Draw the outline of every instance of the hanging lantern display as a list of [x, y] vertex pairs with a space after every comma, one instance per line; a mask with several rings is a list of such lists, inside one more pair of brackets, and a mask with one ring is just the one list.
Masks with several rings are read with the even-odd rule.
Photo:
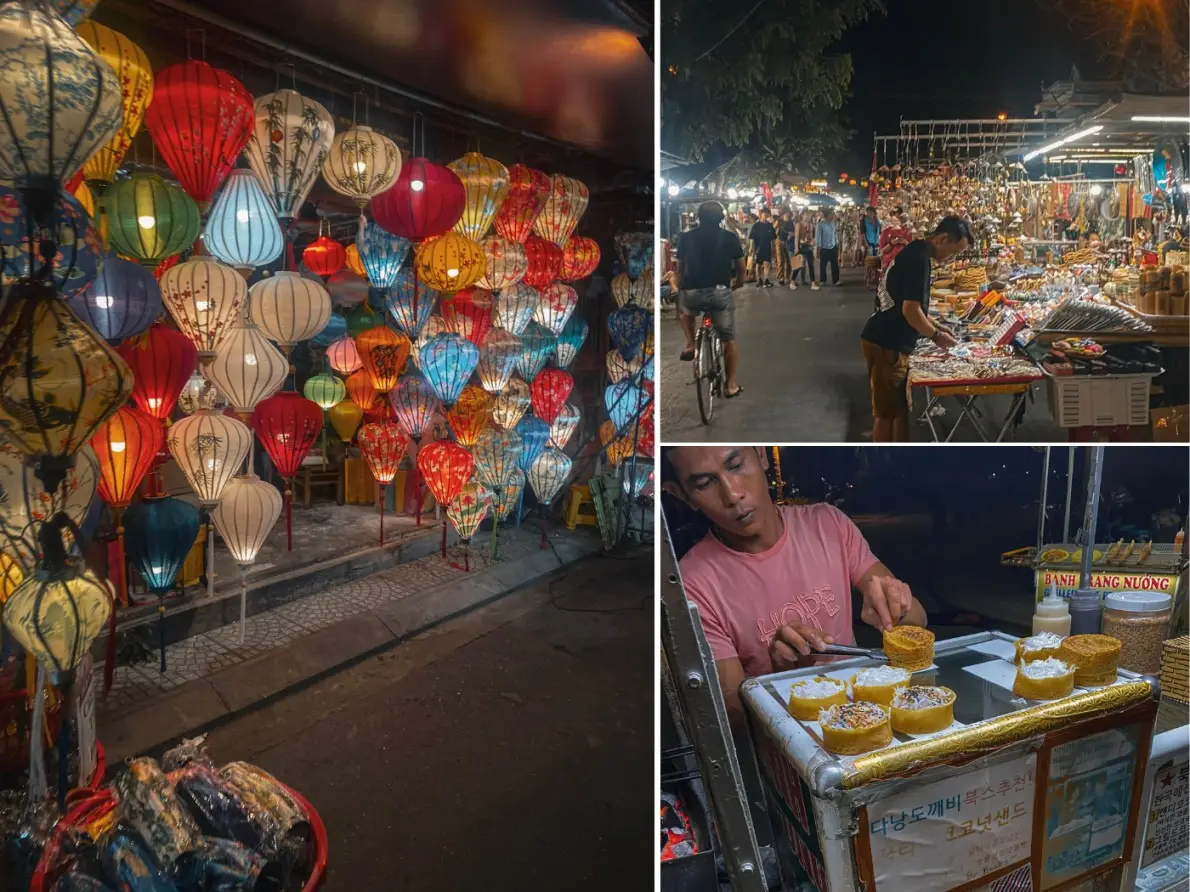
[[491, 327], [495, 303], [490, 293], [476, 288], [471, 288], [453, 295], [444, 296], [440, 305], [443, 318], [451, 332], [465, 338], [481, 349]]
[[559, 449], [564, 449], [576, 430], [581, 418], [581, 411], [576, 407], [568, 403], [563, 405], [561, 409], [550, 424], [550, 432], [549, 445]]
[[380, 509], [380, 544], [384, 545], [383, 521], [384, 513], [385, 489], [395, 477], [400, 463], [409, 446], [409, 438], [396, 423], [389, 422], [365, 424], [359, 431], [358, 438], [363, 455], [374, 478], [381, 488], [381, 494], [378, 500]]
[[249, 428], [237, 419], [211, 409], [205, 408], [171, 425], [167, 438], [167, 447], [204, 509], [210, 509], [217, 503], [231, 479], [242, 467], [250, 449], [252, 434]]
[[454, 225], [454, 230], [467, 238], [478, 242], [487, 234], [507, 193], [509, 184], [509, 171], [503, 164], [478, 152], [469, 152], [447, 165], [461, 180], [465, 191], [465, 202], [461, 217]]
[[361, 368], [347, 377], [345, 388], [349, 398], [359, 406], [365, 413], [371, 411], [379, 398], [376, 390], [367, 371]]
[[355, 241], [356, 254], [361, 263], [361, 269], [356, 271], [367, 276], [368, 280], [373, 287], [383, 289], [391, 288], [395, 283], [409, 252], [410, 242], [406, 239], [391, 235], [374, 222], [362, 221]]
[[496, 300], [495, 321], [498, 326], [519, 337], [523, 335], [536, 310], [540, 297], [538, 290], [523, 283], [517, 283], [502, 290]]
[[[558, 365], [564, 368], [569, 366], [576, 357], [587, 337], [589, 329], [587, 323], [579, 317], [572, 316], [567, 322], [556, 341], [556, 355]], [[617, 351], [608, 351], [612, 353]]]
[[431, 288], [421, 287], [416, 282], [412, 271], [407, 269], [400, 272], [397, 276], [393, 287], [386, 300], [387, 307], [398, 327], [413, 339], [421, 335], [439, 297], [439, 292]]
[[188, 338], [159, 322], [143, 334], [125, 342], [117, 351], [127, 364], [135, 379], [131, 397], [142, 411], [163, 422], [168, 419], [181, 392], [197, 365], [197, 351]]
[[494, 399], [485, 389], [468, 384], [463, 389], [454, 404], [445, 413], [446, 419], [458, 442], [469, 448], [475, 445], [480, 435], [489, 426]]
[[214, 357], [203, 365], [203, 372], [227, 399], [230, 407], [243, 416], [247, 416], [260, 401], [276, 393], [284, 383], [289, 371], [289, 365], [285, 357], [261, 332], [252, 322], [242, 322], [229, 332], [218, 348]]
[[452, 500], [447, 508], [447, 517], [463, 544], [468, 544], [493, 506], [493, 493], [478, 482], [469, 482], [464, 484], [460, 491]]
[[580, 236], [573, 236], [564, 244], [562, 262], [559, 274], [560, 279], [567, 282], [574, 282], [588, 277], [597, 269], [601, 259], [601, 253], [598, 243], [592, 239]]
[[203, 236], [203, 243], [212, 256], [237, 270], [248, 271], [271, 263], [281, 255], [286, 241], [266, 195], [252, 172], [244, 168], [231, 171], [208, 216]]
[[73, 196], [59, 195], [39, 222], [35, 221], [33, 211], [25, 197], [18, 191], [0, 185], [0, 257], [3, 263], [3, 283], [6, 289], [18, 278], [34, 276], [42, 271], [46, 261], [41, 254], [43, 242], [52, 242], [56, 250], [50, 261], [50, 283], [67, 298], [77, 295], [92, 284], [101, 268], [102, 256], [99, 238], [88, 215]]
[[367, 277], [367, 271], [360, 256], [358, 247], [354, 242], [346, 246], [345, 257], [346, 255], [346, 267], [359, 276], [363, 277]]
[[521, 244], [496, 236], [490, 236], [479, 243], [486, 259], [485, 273], [477, 282], [477, 286], [486, 290], [493, 291], [507, 288], [521, 281], [528, 268], [528, 262], [524, 248]]
[[391, 139], [365, 125], [355, 125], [347, 130], [336, 134], [323, 166], [323, 176], [333, 190], [354, 200], [358, 207], [364, 208], [373, 197], [392, 187], [400, 172], [402, 161], [400, 150]]
[[515, 429], [529, 408], [531, 401], [530, 386], [521, 378], [513, 374], [508, 380], [496, 399], [493, 409], [493, 420], [502, 427], [509, 430]]
[[363, 411], [361, 407], [348, 398], [334, 405], [327, 411], [327, 415], [339, 439], [344, 443], [350, 443], [363, 418]]
[[413, 157], [404, 164], [393, 186], [372, 199], [371, 208], [375, 222], [391, 234], [418, 242], [438, 236], [449, 231], [462, 216], [467, 193], [455, 172], [421, 157]]
[[51, 0], [50, 7], [63, 17], [67, 23], [73, 27], [77, 25], [89, 16], [99, 0]]
[[177, 265], [166, 272], [160, 279], [163, 303], [181, 332], [188, 337], [198, 350], [200, 360], [211, 359], [233, 325], [240, 319], [242, 309], [247, 301], [247, 287], [244, 278], [228, 267], [207, 258], [197, 258]]
[[160, 70], [156, 74], [152, 101], [145, 116], [145, 124], [158, 151], [187, 194], [205, 211], [218, 188], [228, 176], [251, 134], [254, 121], [253, 98], [241, 83], [229, 73], [198, 60], [190, 60]]
[[538, 289], [543, 289], [557, 279], [561, 269], [562, 257], [562, 249], [549, 241], [534, 235], [525, 240], [524, 246], [527, 262], [526, 272], [522, 278], [523, 283]]
[[112, 247], [149, 267], [153, 267], [165, 257], [189, 249], [198, 237], [200, 229], [199, 210], [194, 201], [180, 189], [167, 183], [155, 174], [137, 173], [109, 188], [105, 197], [109, 241]]
[[516, 164], [508, 169], [508, 189], [494, 223], [495, 230], [502, 237], [512, 242], [523, 244], [531, 233], [535, 222], [542, 210], [551, 190], [551, 180], [546, 174], [520, 164]]
[[609, 350], [606, 355], [606, 366], [609, 379], [613, 384], [639, 375], [642, 369], [642, 356], [637, 356], [631, 361], [627, 360], [616, 350]]
[[648, 311], [652, 312], [655, 306], [655, 293], [653, 267], [649, 267], [643, 271], [642, 275], [632, 283], [632, 302]]
[[496, 492], [494, 505], [498, 521], [505, 521], [518, 505], [525, 483], [525, 472], [518, 467], [513, 469], [506, 479], [502, 490]]
[[303, 461], [321, 432], [323, 425], [322, 409], [314, 402], [292, 391], [278, 393], [260, 401], [252, 412], [251, 425], [269, 457], [286, 484], [285, 495], [287, 550], [293, 551], [292, 528], [292, 482], [299, 472]]
[[540, 289], [540, 297], [534, 312], [533, 320], [547, 329], [556, 336], [560, 335], [577, 305], [577, 294], [573, 288], [560, 282], [554, 282]]
[[520, 375], [530, 381], [536, 378], [556, 349], [556, 337], [547, 329], [536, 323], [533, 323], [526, 328], [521, 336], [521, 353], [516, 362], [516, 369]]
[[[310, 271], [325, 278], [331, 276], [343, 268], [346, 262], [346, 251], [341, 243], [322, 233], [305, 248], [302, 255], [303, 262]], [[320, 219], [320, 228], [323, 223]]]
[[489, 428], [480, 433], [473, 450], [477, 478], [488, 488], [498, 494], [504, 489], [509, 478], [516, 470], [523, 446], [520, 437], [515, 431]]
[[417, 245], [415, 252], [416, 274], [419, 279], [438, 291], [449, 293], [456, 293], [473, 285], [486, 272], [486, 258], [478, 244], [453, 232], [449, 232]]
[[115, 134], [86, 161], [83, 167], [86, 181], [109, 185], [114, 180], [116, 171], [140, 128], [153, 93], [153, 74], [148, 58], [138, 46], [122, 34], [93, 21], [84, 21], [75, 28], [77, 32], [114, 71], [121, 87], [122, 103], [121, 123]]
[[247, 589], [245, 571], [254, 561], [281, 512], [282, 498], [275, 487], [261, 480], [254, 474], [235, 476], [227, 486], [219, 503], [211, 513], [211, 517], [240, 569], [241, 583], [240, 622], [240, 643], [244, 641], [246, 630], [246, 611]]
[[346, 398], [346, 389], [343, 382], [336, 376], [324, 373], [320, 373], [307, 379], [303, 388], [303, 393], [306, 398], [313, 401], [324, 411], [329, 409]]
[[481, 386], [489, 393], [496, 395], [501, 393], [510, 379], [521, 350], [521, 342], [519, 338], [500, 328], [494, 328], [488, 334], [483, 345], [480, 349], [477, 371]]
[[249, 291], [249, 316], [270, 339], [287, 348], [312, 337], [323, 329], [331, 315], [330, 296], [321, 284], [291, 271], [282, 271], [258, 281]]
[[109, 253], [104, 259], [97, 276], [86, 288], [69, 299], [70, 306], [78, 316], [111, 344], [141, 333], [161, 315], [163, 306], [160, 287], [151, 272], [137, 264]]
[[546, 447], [550, 436], [549, 424], [533, 415], [526, 415], [517, 424], [515, 430], [522, 440], [522, 450], [519, 462], [519, 467], [527, 472], [532, 464]]
[[587, 208], [589, 201], [589, 192], [586, 186], [577, 180], [560, 175], [553, 175], [551, 182], [551, 189], [540, 214], [536, 218], [533, 228], [535, 233], [560, 248], [569, 240], [579, 220]]
[[164, 443], [164, 428], [159, 420], [136, 409], [125, 407], [118, 410], [99, 427], [90, 442], [97, 458], [100, 475], [98, 488], [101, 498], [115, 509], [122, 509], [128, 506]]
[[76, 526], [81, 526], [93, 499], [99, 478], [98, 462], [92, 449], [87, 445], [77, 452], [74, 465], [66, 471], [62, 484], [50, 492], [37, 477], [33, 460], [10, 443], [0, 440], [0, 556], [13, 558], [26, 576], [33, 573], [41, 555], [38, 534], [41, 525], [60, 512], [65, 513]]
[[621, 353], [624, 358], [630, 361], [637, 357], [645, 343], [646, 338], [652, 327], [652, 314], [644, 308], [630, 304], [613, 311], [608, 318], [608, 325], [613, 346]]
[[324, 328], [310, 339], [315, 346], [326, 347], [347, 335], [347, 322], [344, 316], [336, 312], [332, 312]]
[[618, 432], [624, 433], [650, 402], [645, 391], [627, 379], [618, 383], [610, 385], [605, 389], [604, 400], [609, 416]]
[[49, 193], [71, 179], [87, 160], [116, 135], [122, 120], [122, 92], [117, 74], [85, 41], [45, 4], [8, 3], [0, 7], [0, 46], [4, 46], [4, 66], [10, 74], [0, 84], [0, 182], [21, 190], [36, 189]]
[[426, 380], [443, 404], [448, 407], [454, 404], [478, 363], [479, 351], [473, 343], [457, 335], [451, 334], [442, 334], [434, 337], [420, 349], [419, 363]]
[[611, 290], [614, 301], [619, 308], [628, 305], [633, 298], [633, 292], [632, 281], [625, 272], [614, 276], [611, 282]]
[[372, 385], [378, 393], [389, 393], [397, 384], [398, 379], [406, 365], [412, 345], [410, 339], [402, 333], [394, 332], [386, 326], [381, 325], [369, 329], [358, 336], [357, 342], [360, 359]]
[[613, 466], [617, 465], [632, 454], [632, 443], [630, 437], [622, 437], [618, 435], [616, 425], [609, 419], [601, 423], [599, 431], [601, 443], [604, 447], [604, 453], [609, 461]]
[[367, 279], [344, 267], [331, 276], [327, 282], [327, 288], [334, 304], [339, 307], [357, 307], [365, 304], [369, 295], [369, 285]]
[[389, 395], [390, 400], [397, 422], [401, 428], [415, 443], [419, 443], [426, 430], [432, 422], [434, 415], [440, 408], [440, 402], [430, 386], [423, 380], [414, 376], [406, 375], [401, 378], [397, 387]]
[[573, 379], [570, 373], [558, 368], [549, 368], [541, 371], [532, 381], [530, 387], [532, 408], [535, 414], [548, 424], [553, 422], [573, 389]]
[[547, 446], [534, 460], [526, 472], [527, 482], [541, 506], [548, 506], [563, 488], [570, 474], [572, 464], [571, 459], [558, 449]]
[[475, 467], [473, 457], [465, 448], [454, 442], [441, 440], [426, 445], [419, 450], [417, 456], [418, 469], [439, 505], [448, 506], [471, 477]]
[[347, 336], [333, 342], [327, 349], [327, 358], [333, 370], [340, 374], [346, 376], [355, 372], [363, 366], [354, 339]]
[[334, 120], [321, 104], [289, 88], [259, 96], [254, 103], [254, 125], [245, 149], [245, 155], [252, 170], [258, 178], [278, 217], [286, 221], [296, 219], [322, 167], [335, 137]]

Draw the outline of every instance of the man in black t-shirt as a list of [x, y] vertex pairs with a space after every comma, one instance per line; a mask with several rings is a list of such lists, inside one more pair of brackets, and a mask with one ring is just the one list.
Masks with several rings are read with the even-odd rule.
[[873, 442], [907, 441], [909, 437], [907, 390], [908, 362], [919, 338], [927, 338], [943, 348], [958, 343], [949, 330], [932, 322], [928, 315], [932, 264], [945, 262], [974, 244], [969, 224], [957, 217], [948, 215], [926, 239], [915, 240], [901, 250], [885, 271], [877, 292], [877, 310], [867, 321], [861, 335], [861, 343], [869, 373], [873, 413]]
[[773, 245], [777, 238], [777, 232], [771, 221], [771, 215], [769, 210], [765, 209], [760, 211], [760, 219], [752, 228], [749, 236], [754, 246], [754, 258], [758, 287], [773, 287], [773, 282], [768, 278], [773, 259]]
[[732, 399], [742, 391], [735, 379], [738, 353], [735, 341], [733, 291], [744, 285], [744, 256], [739, 237], [721, 226], [724, 214], [722, 206], [718, 202], [707, 201], [698, 210], [699, 226], [683, 235], [677, 250], [678, 264], [675, 287], [678, 291], [679, 321], [687, 342], [680, 358], [685, 361], [693, 360], [695, 343], [694, 316], [705, 311], [723, 342], [726, 379], [725, 396]]

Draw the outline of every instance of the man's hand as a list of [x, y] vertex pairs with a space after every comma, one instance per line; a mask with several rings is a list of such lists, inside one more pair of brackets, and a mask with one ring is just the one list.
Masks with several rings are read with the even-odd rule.
[[831, 636], [811, 626], [799, 624], [788, 624], [779, 628], [769, 646], [769, 655], [775, 672], [796, 668], [806, 661], [799, 661], [799, 656], [808, 656], [813, 651], [822, 651], [827, 644], [834, 643]]
[[889, 631], [907, 614], [913, 603], [913, 597], [908, 585], [892, 576], [873, 576], [862, 586], [863, 605], [860, 618], [867, 624], [882, 631]]
[[954, 334], [948, 329], [940, 326], [935, 332], [932, 340], [938, 347], [948, 348], [956, 345], [958, 341]]

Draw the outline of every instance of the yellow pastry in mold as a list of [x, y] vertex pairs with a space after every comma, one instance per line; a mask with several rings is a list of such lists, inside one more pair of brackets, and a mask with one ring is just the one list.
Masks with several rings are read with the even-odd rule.
[[824, 746], [831, 752], [843, 755], [857, 755], [875, 750], [892, 742], [892, 732], [888, 711], [879, 704], [864, 702], [835, 705], [821, 712], [819, 718]]
[[909, 686], [897, 691], [891, 703], [891, 718], [892, 728], [899, 733], [912, 734], [923, 734], [941, 731], [954, 723], [953, 709], [956, 698], [956, 693], [947, 687]]
[[911, 673], [906, 669], [887, 666], [877, 666], [860, 670], [851, 677], [853, 699], [858, 702], [863, 701], [877, 703], [886, 707], [891, 703], [897, 689], [907, 686], [910, 681]]
[[1075, 681], [1075, 670], [1073, 666], [1055, 657], [1051, 657], [1041, 660], [1034, 660], [1019, 665], [1013, 687], [1013, 693], [1022, 698], [1034, 700], [1053, 700], [1067, 696], [1072, 692]]
[[893, 667], [906, 669], [912, 672], [924, 669], [933, 664], [935, 633], [923, 628], [914, 626], [897, 626], [891, 631], [883, 632], [883, 649]]
[[823, 676], [817, 676], [796, 683], [791, 690], [787, 710], [796, 718], [806, 721], [817, 721], [821, 710], [847, 702], [846, 687], [842, 681]]

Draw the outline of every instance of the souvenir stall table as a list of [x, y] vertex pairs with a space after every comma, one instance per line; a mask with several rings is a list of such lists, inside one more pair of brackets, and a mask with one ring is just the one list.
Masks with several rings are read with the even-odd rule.
[[[924, 388], [925, 407], [921, 417], [928, 425], [935, 442], [951, 442], [966, 419], [984, 442], [1001, 442], [1008, 436], [1034, 382], [1041, 378], [1041, 374], [1030, 360], [1017, 354], [1013, 347], [995, 348], [981, 345], [962, 344], [948, 350], [931, 347], [916, 352], [910, 356], [908, 386]], [[1010, 406], [1002, 421], [990, 418], [983, 404], [988, 396], [1011, 395]], [[947, 429], [933, 412], [947, 398], [957, 401], [960, 412]]]

